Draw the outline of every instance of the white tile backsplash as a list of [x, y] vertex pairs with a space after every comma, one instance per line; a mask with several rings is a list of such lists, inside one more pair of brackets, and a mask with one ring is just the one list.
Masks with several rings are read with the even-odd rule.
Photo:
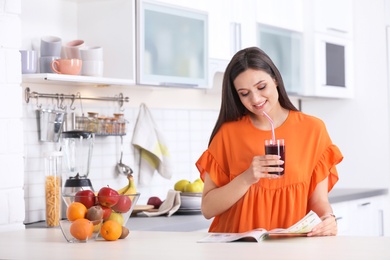
[[[138, 185], [138, 189], [141, 194], [138, 204], [145, 204], [150, 196], [159, 196], [162, 200], [166, 197], [168, 190], [173, 188], [175, 182], [181, 179], [195, 180], [199, 175], [194, 163], [207, 147], [208, 139], [219, 111], [209, 110], [204, 111], [181, 109], [167, 109], [149, 108], [157, 126], [164, 135], [172, 158], [173, 168], [172, 178], [169, 180], [162, 178], [156, 171], [150, 184], [144, 186]], [[24, 104], [25, 140], [25, 172], [26, 198], [26, 216], [25, 223], [29, 223], [44, 220], [44, 174], [43, 151], [59, 149], [57, 144], [40, 142], [38, 138], [38, 132], [36, 116], [36, 103], [34, 99], [28, 104]], [[108, 136], [104, 137], [96, 136], [95, 141], [89, 177], [95, 190], [107, 185], [119, 189], [127, 183], [127, 178], [116, 171], [116, 166], [120, 156], [120, 137]], [[138, 108], [127, 108], [124, 112], [126, 120], [128, 120], [128, 132], [123, 138], [123, 162], [131, 167], [134, 171], [134, 179], [138, 180], [139, 173], [137, 159], [138, 154], [131, 144], [132, 134], [139, 112]], [[83, 111], [94, 111], [100, 114], [112, 115], [115, 109], [104, 102], [83, 102]], [[67, 170], [63, 161], [63, 170]]]

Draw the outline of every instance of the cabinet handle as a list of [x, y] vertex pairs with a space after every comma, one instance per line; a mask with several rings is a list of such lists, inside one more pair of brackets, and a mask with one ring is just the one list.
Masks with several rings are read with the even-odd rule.
[[336, 219], [336, 222], [338, 222], [338, 221], [343, 219], [343, 217], [336, 217], [335, 221]]
[[232, 54], [234, 54], [241, 49], [241, 25], [240, 23], [232, 22], [231, 25], [231, 50]]
[[198, 85], [197, 84], [181, 83], [164, 82], [160, 82], [159, 85], [164, 86], [179, 87], [187, 87], [189, 88], [194, 87], [198, 87]]
[[371, 202], [367, 202], [363, 203], [358, 205], [359, 206], [367, 206], [371, 204]]
[[384, 218], [383, 210], [379, 210], [378, 214], [379, 212], [379, 236], [384, 236], [384, 220], [383, 216]]
[[335, 28], [329, 27], [327, 27], [327, 30], [330, 31], [341, 33], [345, 34], [349, 33], [347, 31]]

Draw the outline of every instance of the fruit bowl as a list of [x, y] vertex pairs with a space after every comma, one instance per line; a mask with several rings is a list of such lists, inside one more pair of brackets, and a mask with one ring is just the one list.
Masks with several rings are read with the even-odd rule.
[[[85, 230], [85, 226], [83, 227], [72, 227], [73, 222], [66, 220], [60, 220], [60, 228], [62, 232], [63, 235], [68, 242], [73, 243], [85, 243], [89, 241], [94, 240], [98, 237], [102, 220], [99, 222], [92, 223], [92, 232], [90, 231], [84, 232]], [[77, 231], [78, 228], [81, 230]], [[73, 225], [78, 225], [75, 221], [76, 224]]]
[[[104, 196], [96, 195], [92, 192], [87, 195], [61, 195], [66, 205], [66, 214], [67, 220], [63, 220], [60, 224], [64, 236], [68, 242], [87, 242], [88, 240], [95, 239], [99, 235], [100, 227], [105, 221], [112, 220], [118, 222], [122, 227], [125, 226], [131, 215], [140, 196], [140, 193], [109, 196]], [[83, 237], [75, 237], [70, 231], [72, 223], [80, 219], [84, 219], [94, 223], [94, 231], [96, 231], [93, 236], [87, 239]]]
[[181, 192], [180, 194], [181, 204], [180, 209], [193, 210], [200, 210], [201, 207], [202, 193], [197, 193], [185, 192]]

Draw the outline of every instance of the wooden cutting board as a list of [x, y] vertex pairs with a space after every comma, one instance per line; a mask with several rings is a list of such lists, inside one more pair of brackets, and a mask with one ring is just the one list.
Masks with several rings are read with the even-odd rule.
[[135, 215], [140, 212], [145, 211], [151, 211], [155, 208], [154, 207], [153, 205], [135, 205], [133, 211], [131, 215]]

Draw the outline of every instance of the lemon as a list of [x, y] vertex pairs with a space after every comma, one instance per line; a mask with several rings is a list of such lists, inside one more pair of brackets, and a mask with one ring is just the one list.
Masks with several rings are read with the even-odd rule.
[[190, 181], [183, 179], [175, 183], [174, 188], [174, 190], [178, 191], [182, 191], [183, 192], [186, 185], [190, 183]]
[[203, 187], [202, 183], [198, 182], [195, 182], [187, 184], [184, 188], [184, 192], [189, 192], [198, 193], [203, 191]]

